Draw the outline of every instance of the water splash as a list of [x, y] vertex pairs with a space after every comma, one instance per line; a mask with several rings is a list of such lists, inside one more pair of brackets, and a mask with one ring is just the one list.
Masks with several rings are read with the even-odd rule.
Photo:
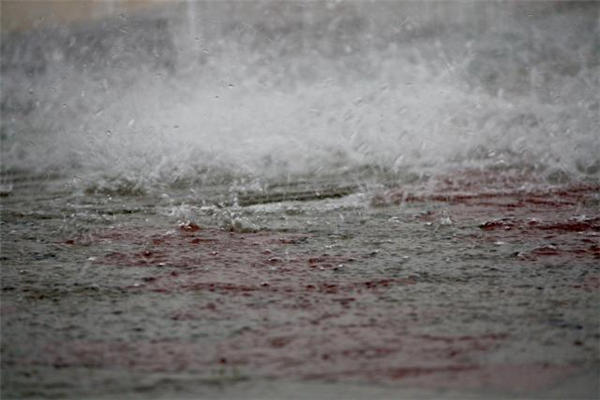
[[600, 73], [598, 4], [518, 4], [350, 3], [296, 4], [262, 2], [254, 3], [203, 3], [158, 7], [145, 14], [103, 19], [86, 26], [52, 26], [5, 36], [2, 46], [2, 171], [50, 172], [76, 178], [74, 189], [94, 193], [134, 195], [174, 188], [191, 189], [215, 184], [255, 186], [262, 189], [275, 183], [347, 177], [356, 181], [392, 179], [466, 166], [502, 167], [519, 165], [538, 171], [552, 181], [572, 178], [599, 179]]

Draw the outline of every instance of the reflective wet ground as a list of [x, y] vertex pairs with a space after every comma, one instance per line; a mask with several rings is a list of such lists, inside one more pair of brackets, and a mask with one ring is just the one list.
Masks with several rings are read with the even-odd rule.
[[347, 186], [335, 191], [332, 185], [313, 192], [315, 199], [288, 188], [288, 197], [299, 196], [299, 200], [268, 202], [258, 194], [246, 193], [247, 205], [223, 207], [216, 197], [213, 204], [152, 205], [142, 197], [85, 196], [66, 201], [61, 193], [44, 196], [26, 194], [34, 185], [27, 183], [11, 197], [3, 198], [2, 297], [2, 364], [3, 394], [9, 397], [137, 395], [179, 397], [200, 395], [234, 397], [249, 393], [255, 397], [368, 395], [389, 396], [453, 396], [592, 397], [597, 394], [600, 286], [600, 187], [594, 183], [574, 182], [550, 185], [516, 169], [501, 171], [462, 170], [391, 188], [346, 194]]

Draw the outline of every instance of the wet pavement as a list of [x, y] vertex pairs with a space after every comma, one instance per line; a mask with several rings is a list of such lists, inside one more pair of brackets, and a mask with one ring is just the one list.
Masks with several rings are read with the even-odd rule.
[[69, 219], [67, 212], [95, 209], [88, 204], [59, 201], [61, 211], [39, 213], [49, 200], [32, 201], [27, 212], [8, 199], [3, 206], [2, 272], [2, 397], [109, 397], [117, 394], [134, 397], [277, 397], [476, 398], [593, 398], [598, 396], [600, 328], [598, 310], [600, 303], [600, 185], [588, 182], [547, 183], [537, 181], [534, 175], [510, 170], [464, 170], [412, 183], [342, 196], [274, 202], [250, 201], [248, 206], [191, 206], [177, 212], [145, 205], [143, 199], [125, 198], [112, 202], [107, 212]]

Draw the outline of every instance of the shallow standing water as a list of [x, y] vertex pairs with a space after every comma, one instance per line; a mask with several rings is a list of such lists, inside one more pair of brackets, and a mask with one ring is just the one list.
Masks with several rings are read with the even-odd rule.
[[2, 34], [2, 397], [273, 397], [457, 397], [590, 398], [598, 395], [600, 243], [598, 4], [594, 3], [373, 3], [189, 3], [159, 7], [113, 9], [90, 22], [51, 22]]

